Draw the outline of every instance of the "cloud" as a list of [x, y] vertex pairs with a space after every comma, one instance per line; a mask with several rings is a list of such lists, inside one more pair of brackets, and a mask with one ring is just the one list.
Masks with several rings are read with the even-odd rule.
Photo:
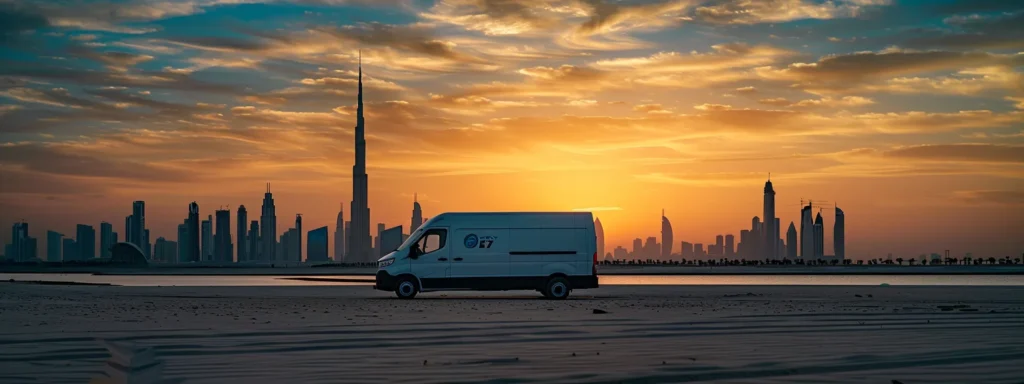
[[953, 191], [954, 198], [961, 201], [974, 204], [989, 204], [1015, 206], [1019, 206], [1024, 205], [1024, 191], [1018, 190], [967, 190], [963, 191]]
[[429, 21], [440, 22], [459, 26], [470, 31], [477, 31], [491, 36], [531, 34], [540, 31], [552, 29], [560, 25], [560, 18], [570, 14], [572, 10], [565, 7], [558, 7], [555, 1], [541, 0], [451, 0], [438, 2], [431, 7], [429, 11], [421, 12], [419, 16]]
[[966, 49], [1013, 49], [1024, 48], [1024, 10], [1017, 9], [1012, 11], [986, 15], [982, 14], [956, 15], [945, 19], [944, 23], [951, 28], [939, 31], [929, 30], [921, 36], [908, 38], [907, 45], [912, 47], [931, 48]]
[[741, 43], [712, 45], [712, 52], [707, 53], [691, 52], [687, 54], [676, 52], [660, 52], [648, 57], [632, 58], [620, 58], [597, 61], [593, 65], [598, 68], [607, 69], [618, 69], [622, 68], [641, 69], [649, 73], [695, 71], [708, 71], [748, 67], [761, 66], [775, 62], [778, 58], [792, 55], [793, 52], [765, 45], [753, 46]]
[[897, 158], [938, 161], [962, 161], [996, 163], [1024, 163], [1024, 146], [1004, 144], [938, 144], [934, 145], [924, 145], [904, 147], [884, 152], [883, 156]]
[[783, 68], [759, 67], [756, 71], [763, 79], [797, 82], [802, 89], [814, 90], [847, 89], [872, 80], [885, 79], [908, 74], [975, 67], [1014, 65], [1015, 61], [1024, 60], [1024, 55], [1005, 55], [980, 52], [920, 51], [898, 49], [888, 49], [878, 52], [859, 52], [850, 54], [826, 56], [813, 63], [795, 63]]
[[1006, 100], [1010, 101], [1015, 103], [1013, 108], [1024, 110], [1024, 97], [1005, 97]]
[[856, 17], [869, 8], [890, 4], [889, 0], [841, 0], [822, 2], [810, 0], [772, 0], [768, 1], [746, 0], [725, 0], [717, 1], [714, 5], [698, 6], [693, 12], [693, 18], [700, 21], [718, 24], [743, 24], [776, 23], [807, 19], [827, 19]]
[[4, 44], [10, 42], [18, 37], [22, 33], [36, 30], [48, 26], [49, 22], [44, 16], [13, 4], [9, 3], [0, 3], [0, 44]]
[[646, 113], [651, 114], [668, 114], [673, 113], [666, 109], [660, 104], [642, 104], [633, 107], [633, 111]]
[[26, 171], [69, 176], [112, 178], [130, 179], [137, 181], [184, 181], [190, 178], [187, 172], [150, 165], [143, 162], [121, 161], [114, 161], [106, 159], [102, 156], [95, 156], [91, 154], [75, 152], [73, 145], [63, 144], [2, 144], [0, 152], [0, 163], [9, 166], [17, 166]]
[[778, 106], [783, 107], [788, 106], [792, 104], [788, 99], [779, 97], [780, 98], [770, 98], [758, 99], [758, 103], [765, 105]]
[[680, 23], [679, 19], [689, 2], [684, 0], [672, 0], [641, 4], [615, 4], [607, 3], [602, 0], [581, 0], [583, 10], [588, 16], [587, 20], [575, 28], [561, 35], [558, 41], [563, 46], [580, 49], [606, 50], [631, 49], [647, 46], [648, 45], [629, 36], [630, 32], [640, 30], [656, 30]]
[[973, 95], [992, 90], [1011, 90], [1017, 92], [1024, 92], [1024, 75], [1008, 67], [995, 66], [960, 70], [953, 76], [921, 77], [900, 77], [886, 80], [880, 83], [871, 83], [860, 86], [857, 90], [861, 92], [879, 92], [909, 94], [938, 94]]
[[788, 106], [792, 107], [804, 108], [813, 107], [857, 107], [871, 105], [875, 103], [872, 99], [858, 96], [845, 96], [841, 98], [826, 97], [818, 99], [812, 99], [802, 100]]
[[693, 108], [703, 111], [724, 111], [731, 110], [732, 106], [728, 105], [718, 104], [712, 104], [707, 103], [703, 104], [697, 105]]
[[758, 91], [755, 87], [751, 86], [745, 86], [747, 87], [743, 87], [737, 88], [735, 90], [736, 92], [742, 94], [753, 94], [758, 93]]

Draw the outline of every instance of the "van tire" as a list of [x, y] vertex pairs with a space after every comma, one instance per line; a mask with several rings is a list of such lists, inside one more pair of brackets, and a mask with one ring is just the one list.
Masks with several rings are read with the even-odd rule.
[[567, 298], [571, 290], [570, 284], [566, 278], [559, 276], [552, 276], [547, 282], [543, 291], [543, 295], [548, 299], [555, 300], [563, 300]]
[[415, 298], [415, 297], [419, 291], [419, 288], [414, 279], [408, 276], [400, 277], [395, 286], [395, 292], [398, 298], [407, 300]]

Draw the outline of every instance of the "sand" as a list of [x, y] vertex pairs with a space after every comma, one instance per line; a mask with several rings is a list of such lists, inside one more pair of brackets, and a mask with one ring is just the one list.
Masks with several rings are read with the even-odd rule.
[[742, 286], [613, 286], [574, 292], [574, 298], [560, 302], [542, 300], [532, 293], [431, 293], [406, 302], [364, 286], [176, 287], [62, 286], [0, 283], [0, 383], [84, 383], [100, 373], [109, 354], [96, 340], [129, 341], [152, 348], [164, 362], [163, 375], [189, 383], [546, 382], [597, 383], [669, 383], [692, 382], [741, 383], [935, 383], [1024, 383], [1024, 287]]

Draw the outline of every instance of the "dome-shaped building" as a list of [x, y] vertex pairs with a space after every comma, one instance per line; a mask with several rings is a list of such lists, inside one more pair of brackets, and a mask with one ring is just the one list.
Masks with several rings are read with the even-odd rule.
[[144, 255], [143, 250], [134, 244], [126, 242], [120, 242], [111, 246], [111, 263], [121, 265], [144, 266], [148, 266], [148, 261]]

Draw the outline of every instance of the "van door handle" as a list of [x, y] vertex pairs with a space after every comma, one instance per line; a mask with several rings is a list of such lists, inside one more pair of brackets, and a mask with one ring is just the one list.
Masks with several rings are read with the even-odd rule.
[[461, 261], [464, 259], [460, 257], [452, 259], [455, 261]]
[[441, 257], [436, 260], [440, 261], [447, 261], [448, 259], [444, 257]]

